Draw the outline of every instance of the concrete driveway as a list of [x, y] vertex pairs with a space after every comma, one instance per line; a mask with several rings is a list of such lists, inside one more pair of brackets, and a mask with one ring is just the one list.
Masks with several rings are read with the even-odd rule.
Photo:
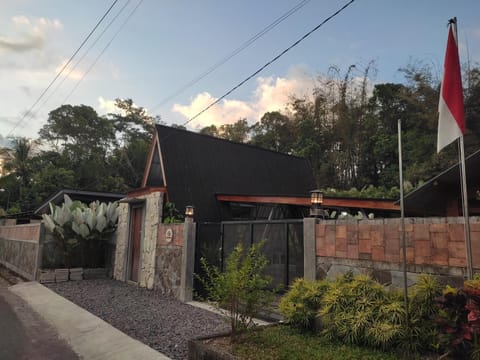
[[75, 360], [79, 358], [68, 345], [64, 340], [60, 339], [55, 329], [47, 323], [35, 312], [18, 296], [9, 291], [8, 288], [11, 284], [7, 279], [12, 280], [11, 274], [6, 274], [3, 267], [0, 272], [0, 359], [5, 360], [25, 360], [29, 359], [36, 360]]

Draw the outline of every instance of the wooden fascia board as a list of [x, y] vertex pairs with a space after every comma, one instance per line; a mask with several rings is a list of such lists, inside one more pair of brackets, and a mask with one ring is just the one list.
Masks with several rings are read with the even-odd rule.
[[356, 208], [372, 209], [381, 210], [387, 210], [400, 211], [400, 206], [395, 204], [393, 201], [383, 200], [376, 200], [354, 199], [325, 198], [324, 196], [323, 206], [332, 206]]
[[[304, 206], [310, 206], [310, 197], [290, 197], [268, 196], [254, 196], [232, 195], [217, 195], [216, 197], [218, 201], [231, 202], [257, 203], [274, 204], [297, 205]], [[399, 211], [400, 207], [394, 204], [394, 202], [386, 200], [376, 200], [354, 199], [326, 198], [324, 196], [323, 206], [328, 207], [341, 207], [360, 208], [382, 210], [388, 210]]]
[[146, 185], [150, 171], [152, 162], [154, 157], [155, 151], [157, 151], [159, 156], [160, 165], [162, 174], [163, 184], [166, 188], [167, 185], [164, 168], [163, 160], [160, 145], [159, 139], [157, 130], [156, 132], [155, 130], [154, 138], [150, 147], [147, 161], [142, 181], [142, 187], [146, 187]]
[[162, 174], [163, 182], [164, 187], [167, 187], [167, 182], [164, 165], [163, 157], [160, 144], [160, 140], [157, 139], [157, 143], [158, 145], [157, 149], [159, 156], [160, 165]]
[[127, 193], [127, 198], [134, 198], [139, 196], [146, 195], [157, 192], [167, 193], [167, 189], [164, 187], [141, 187], [143, 188], [133, 190]]
[[294, 205], [310, 206], [310, 198], [296, 197], [290, 197], [268, 196], [253, 196], [231, 195], [216, 195], [217, 201], [232, 202], [257, 203], [279, 204]]
[[151, 166], [152, 160], [153, 160], [154, 150], [156, 148], [156, 144], [158, 140], [158, 134], [156, 128], [155, 131], [154, 137], [150, 146], [150, 147], [146, 164], [141, 185], [143, 189], [146, 185]]

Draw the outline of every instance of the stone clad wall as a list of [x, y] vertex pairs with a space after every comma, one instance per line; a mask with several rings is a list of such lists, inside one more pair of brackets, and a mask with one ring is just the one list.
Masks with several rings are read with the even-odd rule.
[[40, 240], [43, 233], [43, 228], [41, 223], [33, 224], [0, 226], [0, 263], [13, 271], [30, 280], [35, 280], [37, 275], [37, 271], [39, 259], [40, 244]]
[[[401, 243], [401, 224], [400, 219], [384, 219], [380, 220], [333, 220], [319, 221], [315, 226], [316, 266], [316, 277], [321, 278], [327, 276], [332, 277], [340, 273], [351, 270], [355, 272], [368, 270], [384, 282], [390, 282], [395, 285], [396, 280], [402, 270], [403, 253]], [[405, 223], [406, 253], [407, 269], [413, 282], [419, 273], [428, 273], [451, 277], [462, 278], [465, 272], [466, 262], [463, 218], [406, 218]], [[473, 267], [480, 271], [480, 217], [471, 217], [470, 221]]]
[[[155, 255], [158, 233], [158, 227], [161, 223], [163, 206], [163, 192], [154, 192], [149, 194], [139, 196], [135, 198], [138, 201], [144, 200], [143, 206], [144, 210], [142, 230], [141, 247], [139, 285], [146, 288], [152, 289], [154, 285], [155, 267]], [[119, 216], [118, 227], [116, 233], [116, 245], [114, 271], [114, 278], [123, 281], [127, 281], [128, 271], [129, 232], [130, 226], [130, 203], [121, 203], [119, 207]]]
[[157, 192], [148, 195], [146, 198], [144, 221], [144, 231], [141, 249], [141, 269], [139, 281], [141, 287], [146, 287], [149, 289], [153, 289], [154, 285], [155, 267], [155, 255], [158, 233], [158, 228], [162, 221], [163, 199], [163, 193]]
[[155, 276], [154, 287], [164, 294], [174, 296], [178, 298], [180, 295], [182, 260], [182, 255], [184, 240], [184, 223], [178, 224], [161, 224], [158, 228], [158, 235], [156, 249], [156, 257]]
[[128, 245], [129, 214], [129, 203], [120, 203], [118, 209], [119, 213], [117, 229], [115, 234], [116, 238], [116, 245], [114, 261], [113, 274], [114, 279], [122, 281], [126, 281], [126, 269], [127, 265]]

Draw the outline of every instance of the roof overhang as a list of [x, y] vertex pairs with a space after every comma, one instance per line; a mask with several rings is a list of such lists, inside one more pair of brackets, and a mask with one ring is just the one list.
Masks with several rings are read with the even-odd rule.
[[[460, 198], [460, 167], [458, 162], [444, 171], [427, 181], [420, 187], [406, 195], [404, 199], [404, 203], [407, 214], [431, 216], [445, 216], [448, 197], [448, 194], [456, 194], [455, 196]], [[467, 157], [465, 162], [467, 186], [469, 193], [474, 193], [479, 186], [480, 182], [480, 150]]]
[[167, 191], [166, 187], [143, 187], [141, 188], [132, 190], [127, 193], [127, 197], [125, 198], [134, 198], [139, 196], [143, 196], [158, 192], [162, 193], [166, 193]]
[[[253, 203], [260, 204], [270, 204], [293, 205], [310, 207], [310, 196], [271, 196], [241, 195], [217, 194], [216, 199], [221, 202]], [[379, 210], [400, 211], [399, 205], [395, 204], [395, 200], [387, 199], [373, 199], [351, 198], [327, 197], [324, 196], [322, 205], [325, 207], [336, 207], [353, 208]]]

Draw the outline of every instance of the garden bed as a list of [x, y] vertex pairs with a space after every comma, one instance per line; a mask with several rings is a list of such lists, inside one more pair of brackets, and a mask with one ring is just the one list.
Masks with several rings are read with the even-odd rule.
[[236, 343], [232, 343], [229, 336], [225, 334], [201, 338], [189, 341], [189, 360], [238, 360], [242, 359], [277, 360], [327, 359], [331, 360], [342, 359], [402, 359], [395, 354], [354, 346], [333, 343], [320, 336], [309, 333], [305, 333], [286, 325], [276, 325], [258, 328], [241, 334]]

